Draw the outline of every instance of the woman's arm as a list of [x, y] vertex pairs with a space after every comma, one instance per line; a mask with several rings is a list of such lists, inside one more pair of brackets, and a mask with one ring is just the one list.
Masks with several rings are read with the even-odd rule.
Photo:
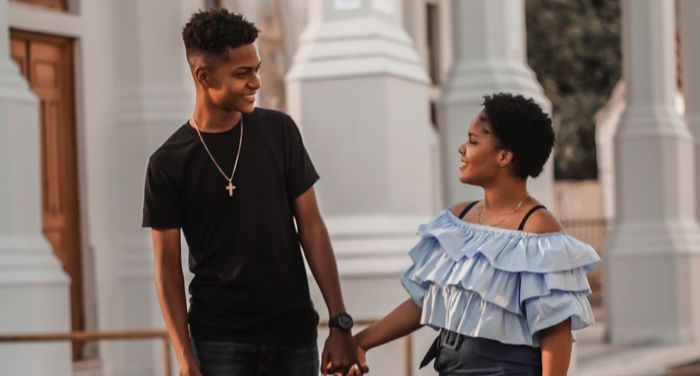
[[[542, 365], [543, 376], [566, 376], [568, 370], [570, 359], [572, 346], [571, 327], [571, 320], [568, 319], [560, 323], [541, 332], [541, 343]], [[549, 233], [563, 230], [562, 226], [558, 220], [552, 213], [547, 210], [537, 210], [530, 218], [525, 227], [525, 231], [537, 233]]]
[[569, 365], [572, 347], [571, 324], [571, 320], [567, 319], [566, 321], [544, 330], [541, 335], [542, 376], [566, 376]]
[[415, 304], [413, 300], [408, 299], [386, 316], [363, 330], [356, 335], [358, 345], [365, 351], [409, 334], [421, 327], [420, 326], [421, 308]]

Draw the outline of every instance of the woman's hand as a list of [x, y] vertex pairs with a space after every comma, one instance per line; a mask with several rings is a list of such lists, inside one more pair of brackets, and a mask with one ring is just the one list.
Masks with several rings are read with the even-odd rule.
[[358, 363], [354, 364], [346, 376], [360, 376], [364, 374], [369, 372], [369, 368], [367, 364], [366, 357], [366, 350], [361, 346], [359, 341], [357, 337], [354, 337], [358, 345], [357, 348], [357, 355], [356, 353]]

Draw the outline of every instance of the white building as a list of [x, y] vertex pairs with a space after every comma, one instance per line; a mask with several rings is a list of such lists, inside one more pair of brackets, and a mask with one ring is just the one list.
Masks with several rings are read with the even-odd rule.
[[[154, 288], [150, 236], [140, 225], [146, 157], [192, 113], [194, 94], [179, 31], [193, 11], [216, 3], [247, 15], [264, 30], [258, 43], [265, 67], [259, 105], [287, 109], [299, 123], [310, 153], [323, 179], [317, 186], [320, 204], [334, 243], [347, 307], [357, 320], [375, 320], [407, 297], [397, 277], [408, 264], [407, 250], [415, 243], [415, 227], [448, 203], [478, 197], [480, 192], [456, 184], [457, 148], [464, 138], [468, 121], [478, 109], [483, 94], [498, 91], [520, 92], [533, 97], [547, 109], [551, 107], [526, 62], [524, 0], [89, 0], [0, 0], [0, 303], [0, 334], [61, 333], [72, 331], [115, 331], [164, 328]], [[612, 238], [608, 267], [608, 330], [614, 343], [624, 346], [653, 341], [675, 347], [700, 343], [700, 235], [694, 213], [697, 196], [693, 137], [700, 138], [700, 53], [698, 46], [684, 42], [685, 119], [675, 111], [674, 2], [659, 0], [623, 0], [627, 105], [616, 133], [617, 231]], [[158, 340], [93, 342], [72, 348], [67, 342], [0, 344], [0, 364], [11, 375], [68, 375], [72, 373], [71, 351], [79, 366], [101, 375], [162, 375], [162, 349]], [[369, 353], [373, 375], [435, 374], [431, 369], [415, 371], [434, 333], [427, 330]], [[700, 32], [690, 16], [700, 12], [698, 1], [683, 0], [683, 37], [689, 39]], [[553, 201], [551, 164], [530, 190], [547, 205]], [[333, 166], [352, 159], [354, 167], [333, 175]], [[323, 318], [324, 305], [314, 284], [311, 292]]]

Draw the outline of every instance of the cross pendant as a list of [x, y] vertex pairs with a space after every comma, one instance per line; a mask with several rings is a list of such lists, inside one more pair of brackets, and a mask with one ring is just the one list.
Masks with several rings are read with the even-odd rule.
[[228, 190], [229, 196], [232, 197], [233, 195], [233, 190], [236, 189], [236, 186], [233, 185], [231, 181], [229, 181], [228, 184], [225, 189]]

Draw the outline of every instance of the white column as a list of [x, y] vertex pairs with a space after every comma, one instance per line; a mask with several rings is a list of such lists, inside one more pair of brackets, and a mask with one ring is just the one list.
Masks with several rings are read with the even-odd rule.
[[285, 55], [285, 61], [291, 62], [294, 55], [298, 47], [299, 37], [306, 26], [307, 22], [307, 1], [274, 0], [280, 10], [281, 26], [283, 30], [283, 36]]
[[[42, 233], [41, 217], [40, 165], [39, 108], [38, 101], [9, 55], [7, 12], [7, 0], [0, 0], [0, 151], [0, 247], [0, 300], [2, 307], [0, 314], [0, 334], [63, 333], [70, 333], [69, 280]], [[0, 362], [3, 374], [14, 375], [56, 375], [67, 376], [72, 374], [71, 346], [68, 342], [0, 344]]]
[[[464, 185], [457, 180], [459, 162], [457, 150], [466, 137], [469, 122], [480, 110], [484, 95], [499, 92], [509, 92], [531, 97], [547, 112], [551, 112], [551, 105], [526, 61], [525, 9], [523, 0], [453, 0], [452, 5], [452, 34], [455, 60], [443, 88], [443, 96], [439, 104], [443, 161], [443, 186], [445, 191], [446, 205], [461, 201], [480, 198], [482, 193], [480, 188]], [[539, 177], [529, 182], [529, 192], [550, 208], [553, 203], [553, 180], [552, 157]]]
[[676, 81], [675, 25], [674, 1], [624, 0], [622, 4], [624, 74], [627, 85], [628, 106], [622, 116], [615, 140], [616, 154], [616, 228], [612, 235], [607, 256], [607, 289], [608, 326], [611, 340], [617, 345], [652, 341], [673, 343], [693, 340], [694, 325], [700, 319], [694, 311], [700, 297], [700, 233], [695, 217], [693, 140], [685, 122], [675, 109]]
[[[700, 35], [700, 24], [694, 16], [700, 15], [700, 1], [680, 0], [680, 19], [682, 31], [681, 38], [682, 51], [683, 91], [685, 102], [685, 114], [687, 123], [694, 140], [695, 166], [692, 170], [695, 181], [695, 218], [700, 222], [700, 172], [698, 168], [700, 164], [700, 44], [697, 40], [697, 36]], [[700, 342], [700, 299], [695, 299], [692, 316], [697, 319], [694, 323], [695, 329], [695, 340]], [[695, 271], [693, 286], [700, 286], [700, 274]]]
[[[683, 92], [685, 100], [685, 111], [687, 123], [695, 141], [695, 160], [696, 166], [700, 166], [700, 68], [697, 67], [700, 62], [700, 45], [697, 41], [697, 36], [700, 31], [700, 24], [693, 17], [700, 13], [700, 2], [689, 0], [681, 0], [680, 7], [681, 37], [682, 55], [683, 87]], [[696, 218], [700, 213], [700, 173], [695, 172], [695, 178]]]
[[[287, 78], [288, 108], [303, 132], [306, 145], [321, 177], [317, 188], [320, 205], [332, 238], [342, 277], [343, 291], [349, 311], [357, 318], [379, 318], [409, 296], [400, 287], [399, 274], [409, 265], [408, 251], [416, 241], [415, 231], [418, 225], [429, 218], [435, 210], [432, 203], [431, 165], [428, 78], [410, 39], [402, 27], [402, 2], [397, 0], [314, 0], [309, 2], [309, 24], [300, 39], [299, 48]], [[401, 342], [377, 351], [372, 373], [380, 374], [403, 374]], [[325, 303], [314, 289], [314, 302], [322, 317], [326, 317]], [[322, 331], [320, 340], [326, 339]]]
[[[104, 327], [123, 330], [164, 328], [155, 288], [152, 244], [149, 231], [141, 228], [145, 173], [148, 157], [179, 127], [186, 122], [194, 107], [194, 90], [189, 77], [181, 33], [182, 28], [193, 10], [189, 0], [181, 0], [174, 4], [171, 0], [126, 0], [107, 4], [112, 8], [113, 19], [127, 20], [127, 23], [112, 23], [112, 45], [115, 50], [114, 75], [115, 94], [114, 115], [110, 125], [111, 172], [104, 177], [110, 181], [111, 192], [105, 198], [112, 202], [115, 230], [118, 235], [114, 250], [118, 256], [110, 267], [118, 270], [112, 287], [115, 300], [108, 302], [102, 301], [101, 313], [109, 322], [102, 321]], [[102, 352], [108, 372], [124, 375], [162, 374], [162, 351], [158, 341], [148, 340], [134, 342], [104, 343]], [[183, 257], [188, 252], [183, 241]], [[100, 262], [105, 268], [106, 256]]]

